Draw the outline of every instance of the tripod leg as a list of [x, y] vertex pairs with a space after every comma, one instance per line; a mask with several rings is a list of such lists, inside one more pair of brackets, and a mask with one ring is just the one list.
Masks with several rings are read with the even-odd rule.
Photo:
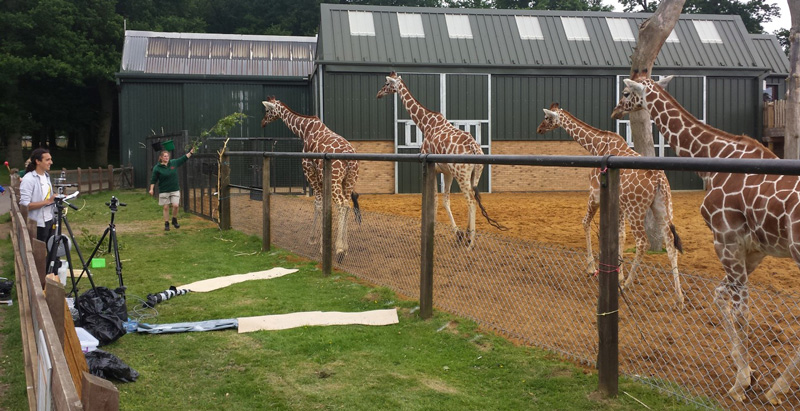
[[76, 281], [72, 269], [72, 265], [70, 265], [70, 273], [72, 280], [73, 287], [70, 295], [74, 294], [77, 298], [77, 286], [84, 273], [86, 273], [91, 285], [92, 289], [95, 291], [96, 287], [93, 281], [92, 275], [89, 269], [89, 264], [94, 257], [97, 253], [105, 238], [108, 235], [110, 228], [107, 228], [104, 232], [100, 239], [87, 260], [85, 261], [81, 260], [82, 262], [82, 270]]
[[125, 300], [126, 296], [125, 292], [126, 288], [124, 285], [122, 273], [122, 263], [120, 260], [118, 244], [115, 227], [111, 226], [111, 232], [109, 240], [109, 249], [113, 245], [116, 273], [118, 277], [119, 283], [119, 290]]

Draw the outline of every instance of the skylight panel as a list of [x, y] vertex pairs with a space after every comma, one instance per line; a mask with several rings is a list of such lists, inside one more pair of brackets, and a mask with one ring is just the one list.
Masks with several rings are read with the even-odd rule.
[[372, 13], [370, 12], [352, 11], [348, 11], [349, 22], [350, 26], [350, 32], [352, 36], [375, 36], [375, 31]]
[[582, 18], [574, 17], [561, 17], [562, 25], [566, 33], [568, 40], [573, 41], [588, 41], [590, 40], [587, 29]]
[[629, 41], [635, 41], [635, 39], [629, 23], [627, 19], [619, 18], [606, 18], [606, 21], [611, 33], [613, 39], [618, 42]]
[[516, 21], [519, 34], [521, 39], [530, 40], [542, 40], [544, 39], [542, 31], [537, 17], [533, 16], [515, 16]]
[[424, 30], [422, 22], [421, 15], [416, 13], [397, 13], [398, 23], [401, 37], [414, 38], [424, 38]]
[[676, 33], [673, 29], [666, 40], [667, 43], [678, 43], [680, 42], [678, 37]]
[[445, 17], [449, 35], [450, 38], [472, 39], [473, 37], [469, 20], [468, 15], [460, 15], [446, 14]]
[[700, 38], [703, 43], [722, 43], [722, 40], [713, 22], [708, 20], [693, 20], [694, 27], [697, 31]]

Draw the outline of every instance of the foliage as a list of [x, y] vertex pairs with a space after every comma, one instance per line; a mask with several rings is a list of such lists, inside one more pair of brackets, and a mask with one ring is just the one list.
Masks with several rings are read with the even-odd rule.
[[201, 132], [199, 138], [192, 141], [190, 146], [196, 150], [199, 148], [203, 141], [209, 136], [226, 137], [235, 126], [240, 125], [248, 117], [243, 113], [236, 113], [233, 113], [220, 119], [215, 125], [208, 129]]
[[790, 30], [787, 28], [782, 28], [774, 33], [778, 39], [779, 43], [783, 48], [786, 55], [789, 56], [790, 48], [790, 43], [789, 36]]
[[[735, 14], [740, 15], [749, 33], [759, 34], [764, 32], [762, 24], [769, 22], [780, 15], [780, 10], [776, 3], [770, 3], [766, 0], [747, 0], [743, 1], [731, 0], [686, 0], [682, 12], [692, 14]], [[659, 4], [658, 0], [619, 0], [625, 12], [655, 12]]]

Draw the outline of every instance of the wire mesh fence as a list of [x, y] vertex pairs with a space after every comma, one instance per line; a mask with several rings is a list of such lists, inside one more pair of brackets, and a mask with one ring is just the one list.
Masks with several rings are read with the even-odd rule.
[[[619, 341], [620, 372], [704, 408], [750, 409], [768, 406], [763, 395], [788, 364], [797, 349], [800, 312], [797, 295], [780, 294], [750, 286], [750, 307], [748, 353], [752, 356], [753, 380], [744, 403], [733, 402], [725, 392], [733, 385], [735, 367], [731, 359], [729, 341], [713, 293], [719, 282], [697, 274], [683, 273], [682, 282], [687, 305], [682, 309], [677, 306], [669, 268], [648, 263], [640, 266], [635, 283], [624, 291], [620, 304]], [[448, 225], [437, 224], [435, 230], [434, 304], [439, 309], [469, 318], [510, 338], [558, 353], [576, 362], [593, 366], [597, 358], [597, 278], [585, 273], [584, 251], [481, 232], [477, 232], [475, 249], [469, 250], [459, 243]], [[362, 211], [363, 221], [358, 225], [350, 214], [348, 221], [348, 253], [335, 267], [413, 299], [419, 298], [420, 277], [420, 219]], [[316, 261], [321, 259], [320, 219], [312, 230], [314, 208], [311, 197], [273, 196], [271, 202], [272, 237], [275, 245]], [[254, 235], [261, 235], [261, 202], [252, 200], [246, 190], [239, 190], [232, 195], [232, 228]], [[778, 409], [795, 409], [800, 407], [797, 378]]]

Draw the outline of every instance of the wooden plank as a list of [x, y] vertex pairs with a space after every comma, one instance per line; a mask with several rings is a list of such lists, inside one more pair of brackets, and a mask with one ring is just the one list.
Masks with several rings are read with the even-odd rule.
[[31, 238], [30, 242], [36, 269], [37, 274], [40, 281], [40, 285], [43, 290], [45, 286], [45, 282], [47, 259], [47, 254], [46, 243], [35, 238]]
[[62, 345], [64, 344], [64, 330], [65, 324], [64, 317], [65, 305], [64, 307], [65, 295], [64, 287], [61, 284], [57, 276], [53, 274], [46, 275], [45, 295], [45, 299], [55, 326], [56, 332]]
[[81, 400], [85, 410], [98, 411], [114, 411], [119, 410], [119, 391], [113, 383], [102, 378], [92, 375], [85, 371], [82, 375], [82, 383]]
[[[21, 335], [23, 351], [24, 363], [29, 409], [36, 410], [36, 396], [35, 385], [37, 380], [33, 372], [34, 369], [38, 369], [38, 360], [33, 325], [31, 321], [32, 315], [28, 296], [27, 275], [25, 275], [25, 262], [21, 253], [15, 253], [15, 272], [17, 296], [17, 304], [19, 308]], [[15, 250], [20, 250], [19, 241], [25, 241], [19, 239], [24, 236], [20, 227], [26, 227], [20, 222], [22, 221], [20, 213], [15, 213], [12, 205], [12, 243]], [[12, 194], [12, 203], [15, 203], [16, 199]]]

